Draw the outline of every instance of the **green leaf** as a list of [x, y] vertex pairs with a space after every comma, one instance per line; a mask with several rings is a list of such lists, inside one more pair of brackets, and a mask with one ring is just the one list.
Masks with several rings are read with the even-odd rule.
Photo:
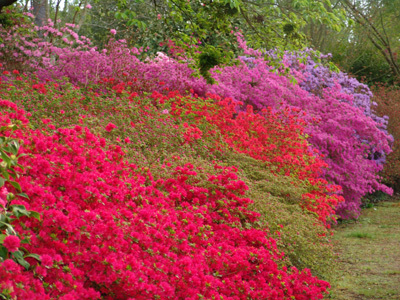
[[20, 192], [22, 192], [22, 190], [20, 184], [14, 181], [10, 181], [11, 185], [15, 188]]
[[40, 221], [40, 214], [38, 212], [34, 211], [29, 211], [31, 217], [32, 217]]
[[10, 176], [10, 175], [7, 171], [6, 169], [2, 169], [1, 172], [2, 174], [5, 178], [5, 180], [9, 180]]
[[10, 144], [10, 150], [11, 148], [10, 152], [15, 155], [17, 155], [19, 150], [19, 146], [20, 147], [18, 142], [15, 140], [13, 140]]
[[0, 177], [0, 187], [4, 186], [4, 185], [6, 181], [3, 177]]
[[20, 265], [24, 267], [25, 267], [26, 270], [28, 270], [30, 266], [30, 265], [23, 257], [23, 253], [20, 251], [15, 251], [17, 252], [13, 252], [12, 254]]
[[39, 255], [38, 254], [30, 253], [32, 254], [28, 254], [23, 257], [25, 258], [30, 257], [35, 259], [41, 262], [41, 259]]
[[18, 218], [21, 216], [28, 216], [29, 218], [30, 213], [26, 210], [25, 206], [21, 205], [12, 205], [12, 211], [14, 215]]
[[20, 193], [16, 195], [23, 197], [27, 199], [30, 199], [28, 195], [25, 193]]
[[0, 221], [0, 224], [2, 224], [6, 226], [7, 227], [6, 231], [10, 234], [15, 234], [15, 231], [12, 225], [11, 225], [6, 222]]
[[10, 165], [11, 164], [11, 160], [9, 156], [1, 149], [0, 150], [1, 158], [8, 164], [6, 165]]
[[19, 251], [16, 251], [12, 253], [15, 258], [23, 258], [23, 253], [22, 252], [18, 250]]
[[4, 240], [4, 239], [8, 236], [4, 234], [0, 234], [0, 244], [2, 244]]
[[0, 246], [0, 256], [4, 261], [7, 257], [8, 251], [4, 246]]

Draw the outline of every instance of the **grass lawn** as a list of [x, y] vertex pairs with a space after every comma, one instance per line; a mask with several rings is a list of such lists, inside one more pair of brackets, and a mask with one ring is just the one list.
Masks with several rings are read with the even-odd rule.
[[388, 299], [400, 299], [400, 196], [385, 202], [378, 203], [373, 208], [364, 209], [361, 216], [357, 222], [352, 221], [340, 224], [335, 228], [334, 246], [339, 256], [338, 265], [338, 276], [336, 281], [332, 282], [331, 299], [343, 300]]

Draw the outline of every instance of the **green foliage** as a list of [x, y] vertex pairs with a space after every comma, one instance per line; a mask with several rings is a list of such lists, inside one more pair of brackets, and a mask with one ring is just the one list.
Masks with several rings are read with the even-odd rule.
[[400, 29], [397, 21], [399, 6], [399, 1], [381, 1], [373, 0], [365, 2], [359, 1], [336, 1], [338, 7], [344, 7], [347, 11], [347, 25], [340, 33], [332, 31], [324, 25], [311, 25], [307, 26], [306, 31], [312, 41], [313, 47], [325, 53], [332, 53], [334, 62], [343, 68], [345, 72], [350, 73], [369, 84], [382, 83], [393, 84], [397, 79], [400, 73], [398, 53], [400, 43], [397, 37], [397, 33]]
[[[22, 217], [32, 217], [40, 220], [40, 216], [37, 212], [27, 210], [24, 205], [12, 204], [12, 200], [16, 199], [16, 196], [28, 198], [26, 194], [22, 192], [21, 188], [18, 182], [14, 180], [18, 179], [23, 168], [22, 166], [18, 164], [18, 158], [22, 156], [22, 154], [18, 155], [20, 147], [19, 143], [16, 139], [5, 136], [0, 136], [0, 151], [1, 159], [0, 166], [1, 170], [0, 185], [0, 262], [10, 258], [22, 266], [26, 269], [29, 269], [30, 265], [25, 259], [27, 257], [31, 257], [40, 261], [40, 257], [38, 255], [27, 252], [25, 248], [21, 247], [16, 248], [16, 251], [10, 252], [4, 244], [7, 237], [14, 236], [23, 241], [20, 242], [23, 244], [29, 243], [29, 237], [21, 238], [16, 230], [14, 225], [17, 220]], [[0, 128], [0, 132], [4, 133], [7, 132], [8, 134], [18, 127], [14, 124], [10, 124], [9, 126]], [[6, 187], [13, 188], [18, 192], [17, 196], [13, 193], [8, 191]]]
[[388, 200], [389, 196], [387, 194], [380, 191], [377, 191], [373, 193], [366, 196], [362, 199], [362, 206], [366, 208], [370, 208], [374, 207], [374, 205], [380, 202]]
[[[0, 187], [4, 186], [6, 182], [9, 182], [18, 192], [22, 192], [20, 187], [17, 181], [15, 181], [19, 176], [18, 168], [22, 168], [22, 166], [18, 164], [18, 158], [23, 155], [18, 155], [18, 153], [20, 146], [17, 140], [4, 136], [0, 136], [0, 159], [1, 157], [0, 170], [1, 174], [0, 181]], [[14, 130], [18, 127], [14, 124], [10, 124], [9, 126], [0, 128], [0, 133], [8, 130]]]
[[198, 56], [198, 68], [200, 73], [207, 81], [207, 83], [212, 84], [214, 83], [214, 79], [210, 76], [209, 70], [216, 66], [223, 64], [228, 65], [232, 63], [233, 57], [233, 52], [224, 52], [224, 50], [210, 45], [200, 48], [200, 53]]
[[1, 26], [5, 28], [6, 29], [14, 25], [14, 24], [9, 14], [2, 13], [1, 15], [0, 13], [0, 22]]
[[273, 175], [271, 171], [265, 165], [254, 159], [243, 154], [228, 152], [224, 158], [227, 163], [238, 166], [241, 177], [249, 187], [248, 196], [255, 201], [250, 208], [260, 213], [262, 217], [262, 221], [268, 226], [272, 235], [279, 241], [278, 246], [280, 250], [284, 252], [289, 265], [295, 266], [300, 269], [305, 268], [309, 268], [313, 274], [325, 279], [329, 280], [333, 278], [335, 270], [335, 255], [329, 237], [330, 233], [322, 226], [315, 224], [315, 216], [308, 212], [303, 211], [298, 204], [306, 188], [297, 183], [293, 178], [281, 175]]
[[344, 23], [344, 15], [342, 11], [334, 8], [330, 1], [315, 1], [309, 0], [293, 1], [279, 0], [274, 4], [261, 1], [219, 0], [189, 1], [185, 0], [161, 1], [138, 0], [134, 1], [120, 1], [98, 0], [91, 9], [86, 11], [86, 20], [79, 29], [80, 33], [94, 39], [95, 44], [104, 45], [108, 30], [112, 28], [117, 30], [117, 37], [127, 40], [128, 44], [146, 49], [147, 53], [155, 53], [159, 51], [168, 52], [168, 40], [174, 40], [176, 44], [182, 43], [186, 48], [189, 56], [193, 56], [199, 45], [210, 45], [228, 51], [237, 51], [234, 32], [242, 31], [251, 46], [258, 48], [275, 48], [296, 49], [304, 46], [307, 42], [302, 31], [304, 26], [311, 22], [322, 23], [334, 30], [339, 30]]

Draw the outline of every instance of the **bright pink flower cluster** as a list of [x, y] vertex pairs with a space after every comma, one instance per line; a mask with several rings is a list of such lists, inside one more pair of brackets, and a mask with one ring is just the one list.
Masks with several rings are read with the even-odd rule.
[[14, 252], [17, 251], [20, 246], [20, 240], [17, 236], [11, 235], [5, 238], [3, 242], [3, 246], [10, 252]]
[[[30, 270], [25, 272], [12, 261], [8, 260], [0, 264], [0, 286], [3, 291], [7, 289], [11, 296], [20, 299], [178, 299], [220, 298], [229, 299], [322, 299], [329, 284], [314, 277], [306, 270], [278, 268], [283, 254], [277, 251], [275, 241], [269, 238], [267, 229], [245, 229], [244, 223], [254, 223], [259, 216], [246, 208], [250, 200], [242, 197], [247, 187], [237, 176], [235, 168], [216, 165], [213, 173], [209, 174], [189, 164], [179, 164], [180, 158], [175, 156], [174, 162], [166, 162], [163, 167], [171, 169], [169, 178], [154, 179], [151, 173], [126, 162], [121, 148], [115, 145], [106, 146], [105, 141], [92, 134], [88, 129], [77, 126], [73, 128], [56, 128], [46, 119], [48, 130], [32, 130], [27, 126], [14, 132], [14, 136], [24, 142], [22, 150], [27, 155], [20, 159], [26, 170], [19, 182], [31, 199], [17, 198], [14, 202], [41, 213], [42, 220], [21, 218], [16, 230], [24, 237], [31, 241], [26, 250], [39, 254], [42, 260], [41, 265], [32, 259]], [[9, 102], [1, 100], [0, 126], [19, 120], [26, 125], [25, 113]]]

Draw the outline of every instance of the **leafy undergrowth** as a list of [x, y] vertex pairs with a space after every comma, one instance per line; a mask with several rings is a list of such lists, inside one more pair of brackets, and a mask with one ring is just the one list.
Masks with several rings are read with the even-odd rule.
[[358, 221], [339, 225], [335, 229], [335, 248], [339, 255], [338, 274], [337, 280], [332, 283], [332, 290], [331, 299], [342, 300], [393, 299], [399, 299], [400, 291], [400, 250], [399, 246], [400, 236], [400, 196], [394, 197], [387, 202], [381, 202], [369, 209], [364, 209], [361, 216]]

